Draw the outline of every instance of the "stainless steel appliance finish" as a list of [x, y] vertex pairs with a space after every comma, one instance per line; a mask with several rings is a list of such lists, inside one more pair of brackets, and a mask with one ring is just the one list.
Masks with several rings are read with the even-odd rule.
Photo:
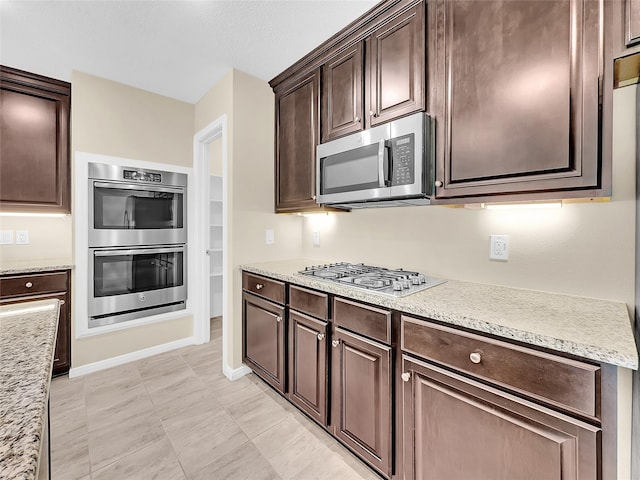
[[434, 190], [433, 181], [434, 174], [433, 123], [429, 116], [421, 112], [379, 126], [322, 144], [317, 146], [316, 185], [317, 203], [339, 207], [356, 208], [429, 204]]
[[186, 220], [187, 202], [186, 194], [187, 174], [152, 170], [143, 170], [113, 165], [89, 163], [89, 227], [88, 238], [90, 247], [165, 244], [178, 244], [187, 242]]
[[169, 245], [139, 248], [89, 248], [89, 328], [106, 325], [174, 310], [184, 309], [187, 296], [186, 273], [186, 254], [184, 245]]
[[303, 275], [347, 285], [392, 297], [403, 297], [443, 283], [447, 281], [416, 272], [399, 269], [391, 269], [367, 265], [362, 263], [356, 264], [342, 262], [338, 263], [328, 264], [307, 267], [298, 273]]

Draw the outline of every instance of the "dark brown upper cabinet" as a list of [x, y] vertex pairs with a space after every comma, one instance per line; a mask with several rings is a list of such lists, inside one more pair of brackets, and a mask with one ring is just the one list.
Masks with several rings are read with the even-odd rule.
[[379, 24], [362, 40], [341, 51], [322, 66], [322, 142], [383, 123], [404, 115], [424, 109], [425, 85], [425, 56], [424, 3], [419, 3], [394, 17], [379, 20]]
[[298, 78], [276, 94], [276, 167], [275, 178], [276, 188], [275, 213], [292, 212], [318, 207], [315, 201], [315, 165], [316, 147], [319, 137], [319, 96], [320, 74], [318, 68], [305, 75]]
[[69, 129], [71, 87], [68, 83], [0, 65], [0, 161], [0, 210], [20, 212], [47, 212], [70, 213], [70, 184]]
[[600, 2], [587, 0], [531, 2], [525, 1], [459, 1], [437, 0], [428, 12], [427, 49], [429, 83], [432, 87], [428, 110], [437, 118], [436, 161], [436, 197], [445, 203], [603, 196], [611, 195], [610, 164], [610, 126], [603, 128], [603, 118], [608, 119], [610, 106], [602, 103], [603, 90], [608, 91], [603, 74], [605, 50], [602, 28], [604, 24]]
[[640, 43], [640, 0], [626, 0], [625, 5], [625, 43], [627, 48]]
[[425, 73], [425, 54], [424, 50], [425, 36], [424, 3], [419, 3], [398, 17], [376, 29], [366, 41], [366, 51], [367, 73], [366, 89], [368, 108], [367, 127], [371, 127], [410, 113], [424, 109]]
[[322, 142], [326, 142], [332, 139], [364, 129], [363, 92], [364, 88], [363, 63], [363, 42], [358, 42], [336, 57], [328, 61], [322, 68]]

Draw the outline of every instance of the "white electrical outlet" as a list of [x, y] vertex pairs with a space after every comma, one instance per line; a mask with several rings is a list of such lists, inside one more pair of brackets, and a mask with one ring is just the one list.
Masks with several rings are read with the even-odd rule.
[[14, 238], [13, 231], [14, 230], [0, 230], [0, 244], [12, 244], [14, 243], [13, 236]]
[[266, 244], [269, 245], [274, 244], [275, 240], [274, 231], [273, 229], [266, 229], [265, 234], [266, 234], [265, 237]]
[[489, 258], [495, 260], [508, 260], [509, 256], [509, 235], [490, 235], [490, 253]]
[[29, 231], [24, 230], [22, 231], [16, 231], [16, 244], [29, 244]]
[[314, 231], [313, 234], [313, 245], [316, 246], [320, 246], [320, 232], [318, 231]]

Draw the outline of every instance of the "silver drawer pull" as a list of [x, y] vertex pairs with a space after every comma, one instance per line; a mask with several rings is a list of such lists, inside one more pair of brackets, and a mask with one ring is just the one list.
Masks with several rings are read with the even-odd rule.
[[332, 346], [334, 347], [338, 347], [340, 343], [340, 340], [333, 340], [332, 342]]
[[319, 333], [317, 334], [317, 338], [320, 342], [321, 341], [325, 338], [325, 334], [321, 333]]
[[411, 376], [412, 375], [408, 372], [405, 372], [401, 374], [401, 377], [404, 382], [408, 382], [410, 380]]
[[54, 362], [57, 362], [61, 360], [58, 358], [54, 358]]
[[277, 322], [281, 322], [282, 318], [281, 316], [276, 316], [276, 320]]
[[60, 305], [64, 305], [65, 304], [65, 300], [59, 300]]
[[31, 282], [27, 282], [25, 285], [26, 288], [31, 288], [33, 287], [33, 283]]
[[481, 359], [481, 354], [477, 352], [474, 352], [469, 355], [469, 357], [470, 361], [475, 364], [479, 364], [481, 362], [482, 358]]
[[258, 290], [260, 290], [265, 287], [264, 286], [263, 284], [258, 284], [260, 283], [256, 284], [256, 289]]

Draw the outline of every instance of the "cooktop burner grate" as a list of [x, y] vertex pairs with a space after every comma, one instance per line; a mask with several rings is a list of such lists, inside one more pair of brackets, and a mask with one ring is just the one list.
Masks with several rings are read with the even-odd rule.
[[322, 280], [340, 283], [382, 294], [395, 297], [403, 297], [445, 282], [445, 280], [427, 276], [418, 272], [401, 269], [391, 269], [362, 264], [353, 264], [345, 262], [327, 264], [307, 267], [298, 273], [307, 276], [315, 277]]

